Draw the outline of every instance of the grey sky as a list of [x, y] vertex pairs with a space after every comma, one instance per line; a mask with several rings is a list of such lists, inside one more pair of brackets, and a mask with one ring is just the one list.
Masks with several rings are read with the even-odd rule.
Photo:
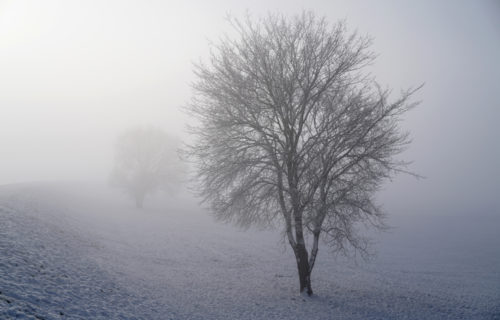
[[500, 4], [496, 1], [370, 1], [200, 1], [86, 1], [48, 0], [42, 1], [0, 0], [0, 184], [37, 180], [80, 179], [105, 178], [110, 167], [112, 141], [120, 131], [132, 125], [151, 123], [179, 136], [183, 135], [185, 117], [178, 109], [190, 98], [191, 62], [207, 56], [209, 39], [216, 40], [227, 28], [224, 18], [227, 12], [239, 17], [247, 10], [256, 16], [275, 10], [290, 14], [310, 9], [332, 21], [345, 18], [350, 28], [374, 37], [374, 50], [380, 54], [372, 71], [382, 85], [389, 85], [397, 93], [402, 89], [425, 82], [425, 87], [415, 97], [424, 102], [409, 114], [403, 126], [412, 132], [414, 142], [403, 157], [416, 161], [411, 168], [428, 178], [420, 181], [401, 175], [381, 193], [384, 201], [390, 200], [392, 211], [410, 207], [422, 211], [498, 212], [500, 208], [500, 131], [497, 124], [500, 118]]

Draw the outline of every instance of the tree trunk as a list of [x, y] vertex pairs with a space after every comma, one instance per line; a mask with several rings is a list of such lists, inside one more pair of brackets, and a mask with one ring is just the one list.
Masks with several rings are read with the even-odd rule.
[[308, 296], [311, 296], [313, 293], [311, 285], [310, 272], [308, 258], [308, 253], [303, 242], [302, 244], [298, 243], [294, 252], [296, 257], [298, 270], [300, 289], [300, 294], [306, 292]]
[[318, 251], [318, 246], [319, 240], [320, 230], [315, 230], [313, 233], [314, 237], [313, 242], [313, 246], [311, 251], [311, 255], [309, 259], [309, 272], [311, 273], [313, 269], [317, 255]]
[[[300, 289], [300, 294], [306, 293], [310, 297], [313, 293], [311, 286], [310, 276], [310, 272], [308, 256], [308, 252], [305, 245], [305, 241], [303, 232], [302, 211], [299, 207], [300, 207], [298, 201], [294, 201], [293, 206], [294, 206], [295, 234], [295, 244], [294, 251], [297, 263], [299, 279]], [[296, 190], [297, 188], [291, 187], [292, 190]], [[298, 199], [298, 197], [294, 197], [294, 199]]]

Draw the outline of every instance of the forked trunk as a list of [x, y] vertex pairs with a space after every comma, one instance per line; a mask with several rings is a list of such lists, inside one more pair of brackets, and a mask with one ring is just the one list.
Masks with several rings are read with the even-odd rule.
[[294, 252], [296, 257], [298, 270], [300, 289], [300, 294], [306, 293], [310, 297], [313, 293], [311, 285], [310, 272], [308, 258], [308, 253], [306, 249], [304, 244], [297, 244]]

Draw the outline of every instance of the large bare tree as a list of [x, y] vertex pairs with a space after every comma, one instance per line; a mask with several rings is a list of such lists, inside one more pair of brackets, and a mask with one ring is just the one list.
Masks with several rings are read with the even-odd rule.
[[226, 36], [213, 46], [208, 63], [199, 63], [195, 67], [194, 97], [187, 110], [198, 120], [192, 129], [197, 141], [188, 149], [196, 161], [200, 192], [217, 218], [244, 226], [255, 224], [282, 226], [287, 239], [296, 257], [301, 293], [312, 294], [310, 276], [317, 256], [320, 236], [337, 252], [366, 251], [367, 240], [357, 231], [360, 223], [378, 228], [383, 227], [383, 214], [372, 198], [382, 182], [394, 173], [405, 170], [407, 163], [395, 160], [394, 156], [400, 153], [409, 142], [407, 133], [401, 131], [398, 125], [402, 115], [414, 105], [407, 100], [415, 90], [409, 90], [393, 101], [389, 101], [390, 91], [381, 89], [376, 82], [364, 73], [366, 66], [373, 62], [374, 54], [369, 50], [371, 39], [347, 32], [344, 23], [328, 24], [325, 19], [319, 19], [310, 11], [290, 18], [271, 14], [256, 21], [248, 17], [243, 21], [235, 19], [230, 20], [237, 37]]

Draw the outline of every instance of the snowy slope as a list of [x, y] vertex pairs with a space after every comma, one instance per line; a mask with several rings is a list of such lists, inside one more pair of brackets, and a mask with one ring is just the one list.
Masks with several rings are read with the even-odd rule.
[[[239, 230], [229, 225], [215, 223], [189, 196], [158, 197], [147, 203], [145, 210], [136, 210], [128, 199], [100, 185], [59, 183], [6, 186], [0, 188], [0, 319], [303, 319], [500, 319], [500, 237], [497, 233], [499, 220], [492, 215], [477, 223], [486, 228], [476, 236], [471, 233], [453, 238], [468, 221], [456, 222], [452, 228], [457, 232], [446, 233], [451, 227], [435, 225], [446, 221], [435, 220], [393, 221], [397, 228], [379, 237], [378, 257], [369, 263], [356, 264], [332, 257], [324, 246], [320, 248], [320, 253], [312, 281], [316, 296], [305, 300], [296, 294], [298, 283], [293, 257], [278, 233], [273, 231]], [[471, 237], [472, 241], [460, 242], [464, 237]]]

